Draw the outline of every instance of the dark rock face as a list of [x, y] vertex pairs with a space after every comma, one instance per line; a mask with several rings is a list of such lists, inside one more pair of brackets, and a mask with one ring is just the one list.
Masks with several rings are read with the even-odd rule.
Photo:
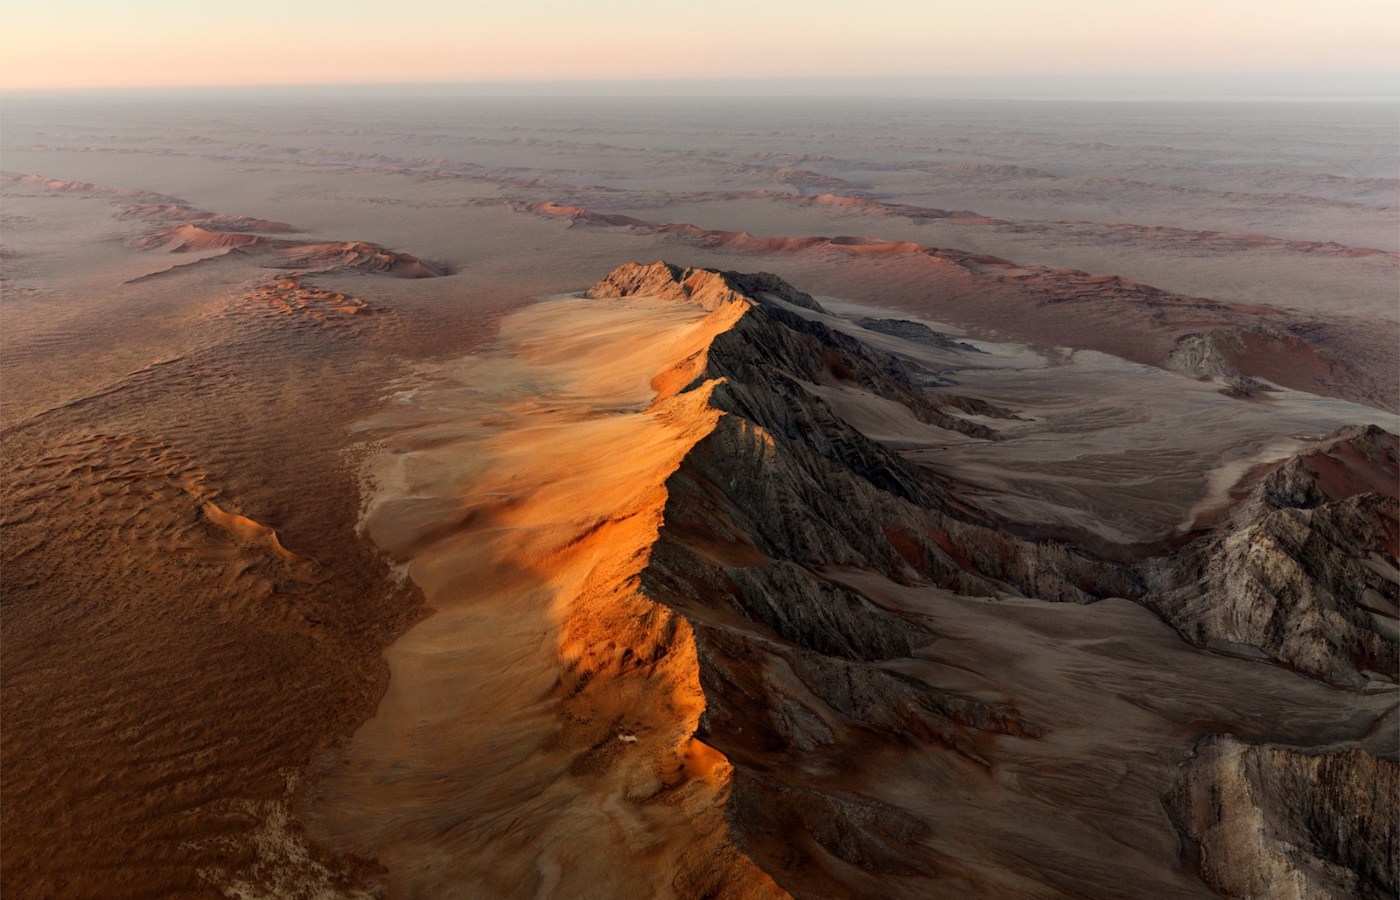
[[809, 385], [839, 381], [901, 404], [926, 423], [953, 419], [937, 409], [900, 360], [740, 289], [791, 299], [795, 292], [770, 279], [657, 266], [620, 268], [588, 293], [597, 298], [643, 294], [699, 303], [709, 310], [740, 301], [748, 307], [696, 362], [681, 393], [710, 385], [709, 404], [725, 413], [669, 478], [663, 524], [641, 579], [646, 596], [685, 615], [694, 633], [706, 706], [700, 736], [727, 755], [739, 773], [730, 811], [740, 839], [793, 823], [838, 859], [876, 874], [907, 874], [920, 868], [902, 849], [921, 826], [903, 814], [885, 814], [868, 800], [831, 792], [796, 765], [780, 768], [774, 764], [833, 744], [854, 729], [886, 740], [932, 742], [985, 766], [979, 746], [996, 734], [1035, 736], [1044, 729], [1007, 706], [943, 691], [881, 666], [937, 639], [917, 619], [883, 608], [838, 579], [842, 569], [876, 573], [898, 583], [933, 585], [972, 595], [1023, 594], [1079, 602], [1133, 590], [1132, 574], [1062, 545], [1030, 543], [1002, 534], [983, 516], [952, 501], [940, 481], [849, 426]]
[[978, 353], [982, 352], [973, 345], [956, 341], [941, 332], [936, 331], [921, 323], [907, 320], [872, 318], [857, 319], [856, 324], [868, 330], [900, 337], [905, 339], [919, 342], [935, 348]]
[[1272, 659], [1332, 683], [1358, 685], [1367, 671], [1393, 678], [1400, 667], [1400, 646], [1397, 642], [1397, 613], [1400, 609], [1400, 586], [1397, 582], [1397, 537], [1400, 533], [1400, 506], [1395, 497], [1400, 461], [1400, 440], [1371, 426], [1338, 438], [1317, 451], [1294, 458], [1266, 477], [1226, 524], [1167, 559], [1145, 567], [1149, 588], [1148, 601], [1188, 639], [1207, 646], [1256, 648]]
[[[647, 295], [734, 311], [731, 326], [659, 384], [659, 397], [705, 390], [720, 419], [667, 480], [662, 525], [639, 580], [644, 596], [683, 617], [692, 632], [705, 704], [697, 736], [723, 753], [735, 768], [727, 813], [740, 846], [763, 845], [764, 866], [779, 884], [834, 897], [873, 883], [812, 873], [857, 870], [861, 877], [927, 876], [929, 860], [917, 851], [925, 825], [904, 811], [829, 786], [814, 759], [838, 766], [843, 746], [938, 745], [974, 767], [991, 768], [998, 739], [1043, 737], [1049, 726], [1007, 704], [946, 691], [903, 673], [898, 663], [940, 639], [919, 616], [882, 606], [858, 588], [861, 576], [979, 596], [1020, 596], [1079, 604], [1113, 596], [1134, 599], [1158, 611], [1190, 642], [1257, 652], [1327, 681], [1359, 685], [1362, 671], [1395, 674], [1396, 662], [1397, 439], [1376, 429], [1358, 430], [1269, 474], [1225, 524], [1171, 556], [1125, 567], [1062, 543], [1021, 540], [951, 494], [946, 483], [850, 426], [814, 387], [847, 384], [901, 405], [923, 422], [977, 434], [955, 423], [910, 364], [765, 299], [804, 297], [775, 279], [657, 265], [621, 267], [588, 291], [595, 298]], [[1217, 890], [1241, 896], [1384, 896], [1395, 888], [1396, 765], [1358, 750], [1327, 755], [1218, 739], [1203, 742], [1170, 800], [1191, 839], [1201, 846], [1202, 877]]]
[[1208, 883], [1232, 897], [1341, 897], [1390, 898], [1400, 892], [1400, 840], [1394, 803], [1400, 794], [1400, 766], [1358, 748], [1336, 753], [1308, 753], [1282, 747], [1244, 743], [1227, 736], [1202, 741], [1172, 799], [1188, 834], [1201, 845], [1201, 873]]
[[[1400, 469], [1400, 438], [1369, 426], [1335, 435], [1314, 451], [1293, 458], [1262, 479], [1251, 496], [1223, 525], [1170, 558], [1146, 567], [1151, 590], [1146, 598], [1189, 640], [1208, 646], [1253, 648], [1273, 660], [1337, 685], [1362, 686], [1370, 675], [1394, 680], [1400, 667], [1396, 622], [1400, 601], [1397, 568], [1397, 473]], [[1400, 884], [1400, 765], [1359, 748], [1325, 752], [1242, 742], [1226, 735], [1204, 739], [1189, 762], [1172, 799], [1187, 833], [1200, 847], [1202, 877], [1223, 894], [1241, 897], [1395, 897]]]
[[836, 858], [866, 871], [897, 875], [929, 874], [930, 869], [906, 850], [926, 834], [927, 828], [921, 821], [890, 805], [852, 798], [839, 798], [821, 791], [783, 786], [765, 778], [746, 775], [736, 780], [734, 796], [736, 805], [742, 810], [740, 821], [742, 827], [753, 832], [809, 834], [815, 844]]
[[928, 373], [903, 360], [868, 346], [850, 336], [776, 306], [764, 304], [759, 315], [746, 316], [730, 331], [718, 337], [710, 350], [710, 377], [727, 377], [739, 385], [756, 385], [772, 390], [772, 374], [781, 373], [798, 382], [815, 384], [833, 382], [849, 384], [905, 406], [921, 422], [987, 440], [999, 440], [999, 435], [988, 427], [945, 413], [919, 383], [927, 383]]

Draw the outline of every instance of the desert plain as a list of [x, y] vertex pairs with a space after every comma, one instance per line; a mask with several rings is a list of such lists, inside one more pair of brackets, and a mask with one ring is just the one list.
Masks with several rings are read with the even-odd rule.
[[1397, 680], [1400, 184], [1394, 106], [1359, 103], [1109, 103], [820, 99], [364, 97], [342, 94], [7, 99], [0, 146], [0, 455], [0, 885], [12, 897], [1390, 897], [1400, 886]]

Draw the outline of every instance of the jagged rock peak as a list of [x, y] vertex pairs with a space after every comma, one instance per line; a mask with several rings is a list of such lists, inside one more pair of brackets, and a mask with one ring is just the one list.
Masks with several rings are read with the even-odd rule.
[[812, 296], [793, 287], [772, 273], [742, 273], [678, 266], [659, 260], [649, 264], [630, 262], [619, 266], [586, 291], [585, 296], [596, 299], [635, 296], [649, 296], [693, 302], [712, 310], [733, 301], [761, 302], [769, 296], [813, 311], [825, 312]]

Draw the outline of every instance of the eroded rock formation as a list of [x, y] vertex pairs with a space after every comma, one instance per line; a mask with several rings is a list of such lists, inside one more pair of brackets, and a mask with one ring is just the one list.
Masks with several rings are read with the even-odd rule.
[[1388, 898], [1400, 891], [1395, 804], [1400, 792], [1400, 765], [1358, 748], [1332, 753], [1305, 752], [1280, 746], [1249, 744], [1226, 736], [1203, 740], [1173, 798], [1186, 830], [1201, 846], [1200, 870], [1206, 881], [1229, 896], [1279, 898], [1283, 900], [1343, 897]]
[[[944, 482], [848, 425], [812, 387], [845, 384], [901, 405], [925, 423], [980, 437], [979, 429], [959, 426], [920, 383], [918, 367], [830, 329], [776, 301], [819, 311], [810, 298], [772, 278], [656, 265], [621, 267], [589, 290], [590, 297], [660, 296], [728, 312], [733, 321], [698, 352], [655, 379], [659, 402], [703, 387], [719, 417], [667, 480], [663, 523], [639, 577], [641, 594], [685, 619], [705, 704], [695, 734], [734, 765], [728, 812], [738, 845], [758, 854], [780, 885], [838, 893], [856, 883], [811, 875], [850, 867], [876, 877], [930, 875], [933, 863], [918, 851], [928, 826], [910, 812], [832, 787], [800, 762], [851, 739], [932, 743], [981, 766], [998, 735], [1034, 739], [1049, 727], [1012, 707], [937, 688], [887, 665], [938, 639], [923, 621], [874, 603], [840, 577], [847, 571], [873, 572], [894, 583], [945, 588], [961, 594], [1085, 602], [1112, 596], [1135, 598], [1157, 610], [1193, 642], [1255, 652], [1332, 682], [1360, 683], [1359, 671], [1395, 672], [1396, 439], [1375, 429], [1359, 431], [1273, 471], [1224, 525], [1167, 559], [1127, 568], [1063, 544], [1017, 540], [956, 496]], [[1394, 885], [1395, 765], [1359, 750], [1312, 754], [1221, 739], [1204, 742], [1176, 797], [1188, 834], [1202, 846], [1202, 876], [1217, 889], [1242, 896], [1324, 896], [1329, 891], [1378, 892]], [[654, 645], [647, 660], [675, 651]]]
[[1373, 426], [1337, 436], [1316, 450], [1294, 458], [1263, 478], [1247, 501], [1235, 509], [1227, 522], [1169, 559], [1147, 566], [1148, 602], [1189, 639], [1203, 645], [1260, 652], [1268, 658], [1330, 682], [1359, 686], [1367, 671], [1392, 679], [1400, 665], [1396, 625], [1400, 592], [1397, 553], [1400, 519], [1396, 474], [1400, 469], [1400, 439]]
[[[693, 636], [705, 706], [697, 735], [737, 766], [730, 812], [740, 844], [766, 844], [768, 857], [786, 852], [797, 868], [801, 852], [773, 849], [775, 824], [800, 823], [819, 851], [872, 873], [907, 874], [927, 867], [907, 846], [923, 826], [896, 810], [830, 788], [798, 767], [774, 766], [863, 730], [889, 739], [934, 742], [983, 765], [982, 747], [995, 734], [1034, 736], [1044, 728], [1009, 707], [938, 689], [880, 664], [936, 639], [918, 620], [883, 608], [839, 580], [840, 569], [874, 572], [897, 583], [938, 586], [973, 595], [1021, 594], [1077, 602], [1133, 591], [1131, 573], [1061, 545], [1028, 543], [1001, 533], [981, 513], [954, 500], [940, 481], [849, 426], [810, 386], [845, 383], [900, 404], [922, 421], [941, 426], [948, 419], [912, 381], [910, 365], [791, 311], [770, 298], [815, 308], [808, 298], [771, 277], [683, 269], [659, 264], [622, 267], [589, 290], [592, 297], [660, 296], [696, 303], [734, 320], [704, 348], [654, 380], [660, 404], [702, 389], [720, 416], [667, 480], [663, 523], [640, 577], [642, 595], [684, 616]], [[647, 666], [667, 652], [648, 639]]]

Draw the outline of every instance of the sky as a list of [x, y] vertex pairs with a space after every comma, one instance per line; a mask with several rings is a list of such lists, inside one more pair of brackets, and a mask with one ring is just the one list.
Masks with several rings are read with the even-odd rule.
[[0, 91], [278, 85], [573, 82], [728, 83], [816, 79], [854, 84], [945, 83], [976, 94], [979, 84], [1010, 92], [1046, 84], [1123, 83], [1268, 86], [1276, 82], [1311, 90], [1400, 94], [1400, 3], [1395, 0], [1001, 0], [888, 0], [875, 4], [811, 0], [328, 0], [0, 0]]

